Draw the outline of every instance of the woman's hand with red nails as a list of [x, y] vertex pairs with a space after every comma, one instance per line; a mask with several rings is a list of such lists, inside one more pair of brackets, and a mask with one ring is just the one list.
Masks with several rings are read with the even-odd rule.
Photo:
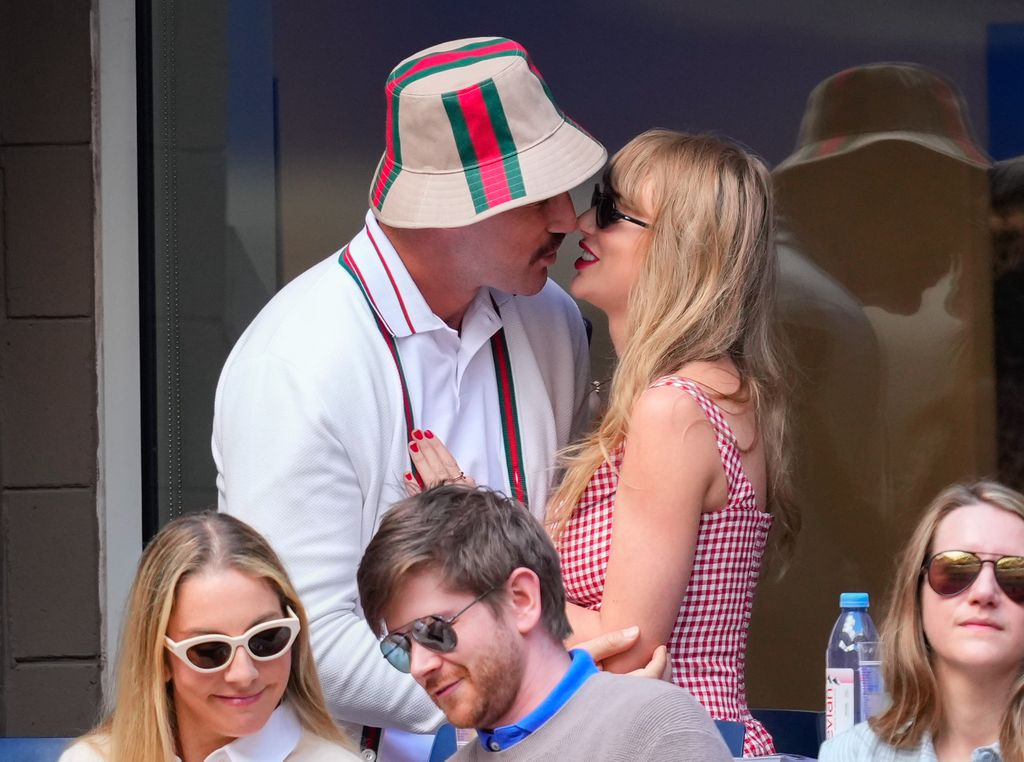
[[[424, 438], [409, 442], [410, 458], [422, 482], [423, 488], [428, 488], [442, 484], [461, 483], [475, 488], [476, 484], [472, 478], [464, 474], [453, 456], [441, 440], [428, 429], [421, 433]], [[409, 480], [405, 480], [408, 491]]]

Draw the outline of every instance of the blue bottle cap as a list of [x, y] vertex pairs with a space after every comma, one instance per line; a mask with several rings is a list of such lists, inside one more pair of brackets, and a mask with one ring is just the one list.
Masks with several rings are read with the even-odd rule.
[[869, 594], [864, 592], [845, 592], [840, 594], [840, 608], [868, 608], [869, 604]]

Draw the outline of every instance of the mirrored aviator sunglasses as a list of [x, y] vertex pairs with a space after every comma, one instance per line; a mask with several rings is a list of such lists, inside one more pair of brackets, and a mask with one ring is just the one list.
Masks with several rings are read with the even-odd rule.
[[232, 661], [238, 648], [243, 647], [253, 661], [261, 662], [276, 659], [288, 652], [300, 630], [300, 621], [290, 606], [285, 608], [289, 617], [257, 624], [241, 635], [235, 637], [217, 634], [201, 635], [176, 642], [165, 635], [165, 647], [188, 666], [197, 672], [210, 673], [226, 669]]
[[1007, 597], [1016, 604], [1024, 604], [1024, 556], [1001, 556], [989, 559], [983, 559], [977, 554], [969, 551], [949, 550], [935, 554], [922, 567], [929, 585], [936, 594], [945, 597], [954, 596], [968, 589], [979, 576], [985, 564], [992, 563], [997, 583]]
[[405, 628], [390, 633], [381, 640], [379, 646], [383, 657], [394, 667], [405, 674], [411, 672], [411, 641], [437, 653], [450, 653], [457, 647], [458, 640], [454, 625], [459, 618], [474, 605], [495, 590], [493, 587], [480, 595], [451, 617], [432, 615], [415, 620]]

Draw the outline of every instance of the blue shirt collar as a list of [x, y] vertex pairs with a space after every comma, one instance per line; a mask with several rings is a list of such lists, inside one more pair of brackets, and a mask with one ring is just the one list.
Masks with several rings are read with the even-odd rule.
[[515, 723], [490, 730], [478, 729], [478, 738], [485, 751], [499, 751], [510, 747], [526, 738], [551, 718], [575, 695], [589, 677], [599, 671], [588, 652], [580, 649], [575, 649], [569, 652], [572, 658], [568, 671], [543, 701], [530, 713]]

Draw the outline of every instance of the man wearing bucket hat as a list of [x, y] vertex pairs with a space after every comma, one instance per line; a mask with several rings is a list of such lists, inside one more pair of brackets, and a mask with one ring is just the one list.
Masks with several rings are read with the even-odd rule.
[[476, 480], [543, 511], [556, 453], [583, 421], [589, 369], [584, 323], [574, 302], [546, 277], [564, 235], [576, 229], [576, 216], [568, 191], [601, 169], [607, 157], [603, 147], [562, 113], [523, 46], [501, 37], [448, 42], [417, 53], [397, 66], [387, 80], [386, 148], [371, 184], [365, 226], [348, 245], [288, 284], [257, 316], [228, 357], [217, 388], [213, 435], [220, 509], [239, 516], [266, 534], [286, 563], [310, 613], [312, 637], [328, 702], [339, 721], [431, 733], [443, 717], [411, 678], [390, 668], [380, 657], [375, 637], [361, 616], [356, 587], [356, 565], [389, 505], [404, 497], [403, 479], [415, 479], [408, 457], [408, 441], [437, 433]]

